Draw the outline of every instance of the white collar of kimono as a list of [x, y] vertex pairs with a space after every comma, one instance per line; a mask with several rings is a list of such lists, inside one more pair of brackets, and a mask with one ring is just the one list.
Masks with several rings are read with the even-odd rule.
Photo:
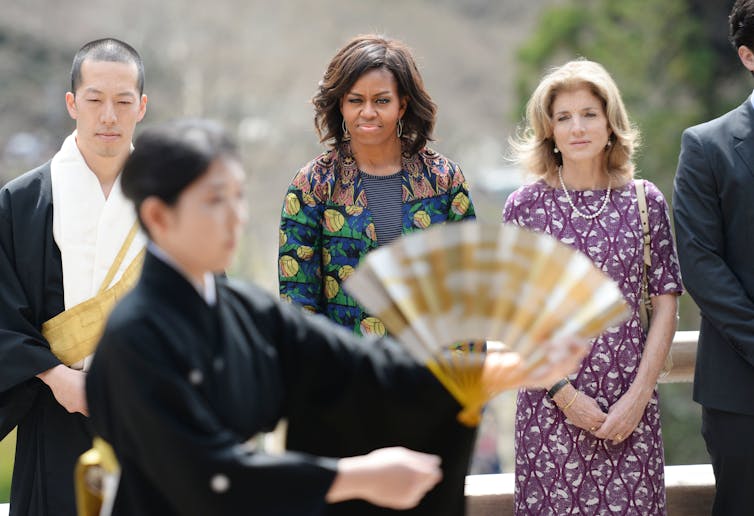
[[[96, 295], [106, 274], [113, 262], [136, 218], [132, 203], [123, 196], [119, 176], [106, 199], [99, 181], [86, 163], [76, 143], [76, 131], [65, 139], [60, 151], [52, 158], [51, 169], [53, 204], [53, 235], [61, 253], [62, 261], [65, 308], [68, 309]], [[113, 280], [117, 282], [123, 272], [146, 243], [146, 237], [140, 233], [134, 239]]]
[[754, 106], [754, 92], [750, 97], [750, 101], [752, 105], [753, 108]]
[[215, 279], [213, 274], [209, 272], [205, 272], [203, 285], [190, 279], [180, 266], [166, 251], [150, 240], [148, 244], [148, 249], [153, 255], [178, 272], [196, 289], [199, 294], [210, 307], [216, 305], [216, 296]]
[[[95, 296], [136, 218], [132, 203], [123, 196], [118, 176], [109, 195], [106, 199], [99, 181], [86, 163], [76, 143], [76, 131], [65, 139], [61, 148], [51, 160], [51, 176], [53, 203], [53, 236], [61, 252], [65, 309], [68, 309]], [[146, 243], [146, 238], [140, 231], [134, 239], [112, 281], [117, 282], [125, 270]]]

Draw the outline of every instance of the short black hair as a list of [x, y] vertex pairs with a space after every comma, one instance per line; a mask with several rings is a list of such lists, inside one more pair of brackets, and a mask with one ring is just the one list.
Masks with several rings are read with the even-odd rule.
[[82, 80], [81, 69], [82, 64], [87, 58], [96, 61], [130, 63], [134, 63], [138, 69], [137, 86], [140, 95], [143, 95], [144, 85], [144, 67], [142, 59], [138, 52], [131, 46], [124, 42], [114, 38], [104, 38], [89, 42], [82, 46], [74, 57], [71, 72], [71, 91], [74, 95]]
[[731, 43], [736, 50], [741, 46], [745, 46], [754, 51], [754, 0], [737, 0], [731, 10], [729, 17], [729, 39]]
[[[205, 119], [182, 119], [145, 129], [134, 142], [134, 150], [125, 162], [121, 177], [121, 187], [125, 196], [134, 203], [137, 215], [144, 200], [153, 196], [172, 206], [176, 203], [181, 193], [190, 185], [206, 173], [214, 161], [220, 158], [232, 158], [240, 161], [237, 146], [219, 124]], [[141, 226], [146, 229], [140, 218]]]

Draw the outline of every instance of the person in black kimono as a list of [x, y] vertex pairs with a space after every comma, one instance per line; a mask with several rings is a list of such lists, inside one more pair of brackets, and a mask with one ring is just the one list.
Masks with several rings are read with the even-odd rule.
[[0, 439], [17, 426], [17, 440], [10, 501], [10, 516], [73, 516], [75, 511], [72, 471], [78, 456], [90, 446], [92, 435], [88, 425], [84, 385], [87, 360], [67, 366], [52, 352], [41, 325], [67, 309], [91, 297], [90, 288], [98, 289], [104, 278], [94, 256], [112, 258], [135, 220], [131, 205], [123, 198], [117, 177], [130, 151], [134, 127], [144, 117], [147, 99], [143, 92], [143, 65], [139, 55], [131, 46], [114, 39], [102, 39], [85, 44], [75, 56], [71, 73], [71, 89], [64, 98], [70, 115], [76, 122], [76, 131], [67, 137], [60, 150], [49, 162], [9, 182], [0, 191], [0, 395]]
[[[216, 275], [229, 265], [245, 215], [243, 184], [244, 174], [232, 144], [217, 126], [201, 121], [182, 121], [144, 131], [123, 171], [123, 192], [133, 201], [150, 241], [140, 283], [114, 308], [85, 383], [92, 423], [98, 435], [111, 444], [121, 468], [112, 514], [166, 515], [321, 514], [327, 504], [356, 498], [394, 509], [410, 508], [441, 479], [439, 457], [398, 447], [383, 448], [346, 458], [324, 457], [298, 452], [269, 455], [254, 449], [253, 436], [272, 429], [282, 417], [297, 421], [320, 409], [377, 443], [387, 427], [411, 426], [431, 439], [431, 433], [456, 417], [460, 407], [431, 374], [390, 338], [376, 346], [316, 315], [307, 314], [255, 287]], [[515, 357], [501, 356], [484, 364], [487, 381], [497, 387], [513, 387], [536, 380], [523, 377]], [[558, 360], [535, 381], [542, 384], [575, 366], [579, 353], [572, 359]], [[573, 343], [573, 351], [583, 350], [582, 343]]]

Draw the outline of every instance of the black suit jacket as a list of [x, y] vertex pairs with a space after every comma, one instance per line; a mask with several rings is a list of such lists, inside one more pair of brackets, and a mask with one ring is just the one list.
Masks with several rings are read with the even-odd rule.
[[741, 106], [719, 118], [684, 130], [673, 194], [674, 217], [679, 257], [685, 286], [701, 310], [701, 323], [694, 384], [694, 400], [706, 407], [754, 416], [754, 110], [748, 98]]

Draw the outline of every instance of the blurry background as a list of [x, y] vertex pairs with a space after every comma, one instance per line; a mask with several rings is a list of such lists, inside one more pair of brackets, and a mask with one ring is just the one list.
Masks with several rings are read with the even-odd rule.
[[[643, 0], [458, 0], [305, 1], [215, 0], [208, 2], [131, 0], [127, 2], [97, 1], [12, 0], [3, 3], [0, 38], [0, 184], [49, 159], [74, 127], [63, 105], [73, 54], [84, 42], [104, 36], [118, 37], [134, 45], [145, 59], [148, 113], [140, 128], [177, 116], [203, 116], [217, 119], [235, 134], [241, 145], [249, 178], [250, 223], [233, 272], [276, 292], [277, 229], [284, 191], [296, 170], [322, 150], [313, 129], [310, 99], [329, 59], [348, 38], [359, 33], [378, 32], [403, 40], [413, 49], [427, 88], [440, 108], [433, 147], [462, 165], [468, 179], [480, 220], [499, 221], [505, 197], [525, 179], [506, 159], [508, 137], [514, 132], [529, 94], [545, 70], [580, 55], [601, 62], [616, 77], [630, 113], [644, 134], [645, 144], [638, 160], [640, 175], [655, 182], [670, 200], [681, 131], [688, 126], [715, 117], [743, 101], [753, 86], [727, 41], [727, 16], [733, 0], [665, 0], [656, 3]], [[666, 455], [668, 464], [708, 462], [699, 433], [699, 408], [691, 400], [690, 384], [661, 386]], [[513, 394], [497, 398], [485, 415], [474, 465], [474, 472], [512, 471]], [[8, 501], [13, 442], [13, 435], [0, 443], [0, 503]], [[688, 296], [683, 297], [679, 330], [698, 329], [698, 313]]]

